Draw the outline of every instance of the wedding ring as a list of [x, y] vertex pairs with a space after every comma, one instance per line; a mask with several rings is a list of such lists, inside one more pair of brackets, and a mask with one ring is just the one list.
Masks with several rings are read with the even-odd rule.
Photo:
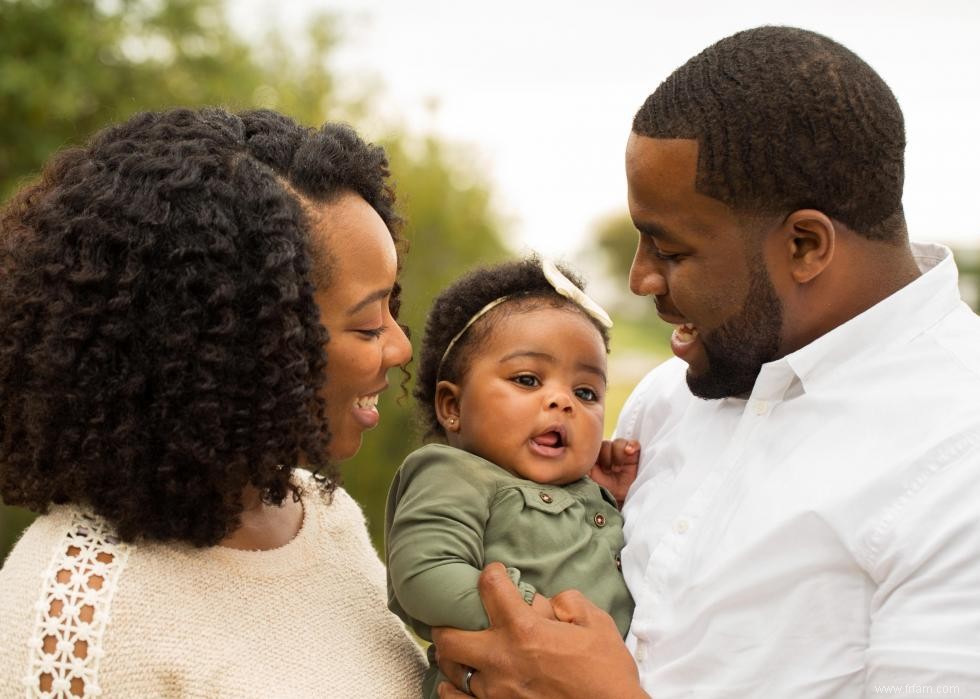
[[476, 670], [472, 668], [467, 668], [463, 678], [462, 686], [462, 690], [466, 695], [474, 696], [471, 691], [470, 684], [472, 678], [476, 672]]

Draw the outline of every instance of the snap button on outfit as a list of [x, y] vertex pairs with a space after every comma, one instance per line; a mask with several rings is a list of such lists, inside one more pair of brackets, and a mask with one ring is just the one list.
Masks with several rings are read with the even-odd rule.
[[543, 491], [539, 493], [540, 499], [544, 502], [549, 504], [553, 502], [552, 496], [546, 492]]
[[594, 522], [596, 526], [601, 528], [605, 525], [606, 521], [604, 515], [600, 513], [596, 513], [594, 516]]

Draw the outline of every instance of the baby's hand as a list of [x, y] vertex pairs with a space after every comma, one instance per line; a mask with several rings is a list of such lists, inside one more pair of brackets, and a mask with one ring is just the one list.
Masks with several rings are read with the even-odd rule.
[[622, 508], [628, 489], [636, 479], [640, 450], [639, 442], [635, 440], [618, 439], [603, 441], [596, 463], [589, 474], [592, 479], [600, 485], [608, 489], [615, 496], [618, 506]]

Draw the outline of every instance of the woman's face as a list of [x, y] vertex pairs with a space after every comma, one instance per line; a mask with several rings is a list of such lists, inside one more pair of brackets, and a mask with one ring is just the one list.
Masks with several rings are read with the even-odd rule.
[[378, 395], [388, 386], [386, 375], [390, 368], [407, 363], [411, 357], [411, 347], [407, 338], [391, 314], [389, 303], [397, 272], [397, 255], [390, 233], [377, 212], [359, 195], [347, 192], [329, 203], [315, 205], [311, 208], [313, 248], [326, 254], [314, 254], [312, 258], [327, 266], [323, 274], [314, 276], [327, 278], [326, 287], [316, 289], [315, 299], [320, 309], [320, 320], [328, 331], [326, 381], [324, 392], [331, 435], [329, 451], [331, 461], [337, 462], [353, 456], [360, 449], [362, 432], [377, 426], [380, 418], [377, 408]]

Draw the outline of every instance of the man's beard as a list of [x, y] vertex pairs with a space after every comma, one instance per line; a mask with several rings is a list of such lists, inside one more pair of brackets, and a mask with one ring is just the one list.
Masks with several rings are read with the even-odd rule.
[[700, 337], [709, 363], [704, 374], [693, 376], [687, 373], [687, 383], [693, 395], [705, 399], [716, 399], [750, 394], [763, 364], [775, 359], [778, 352], [783, 321], [783, 308], [761, 259], [757, 261], [759, 266], [751, 272], [749, 290], [741, 311], [717, 329]]

